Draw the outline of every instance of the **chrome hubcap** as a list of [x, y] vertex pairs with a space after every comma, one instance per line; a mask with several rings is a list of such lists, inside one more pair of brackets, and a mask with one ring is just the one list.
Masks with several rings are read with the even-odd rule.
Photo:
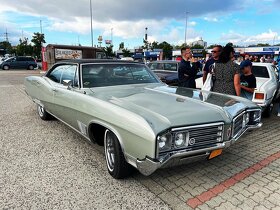
[[38, 105], [38, 112], [41, 117], [44, 115], [44, 108], [42, 106]]
[[108, 168], [111, 172], [114, 168], [115, 160], [115, 158], [114, 141], [112, 137], [110, 136], [112, 135], [108, 135], [108, 131], [106, 134], [105, 151], [106, 159], [108, 167]]

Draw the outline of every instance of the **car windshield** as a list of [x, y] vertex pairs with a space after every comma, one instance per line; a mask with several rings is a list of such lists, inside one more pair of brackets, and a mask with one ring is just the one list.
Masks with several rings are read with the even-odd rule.
[[253, 66], [252, 68], [252, 72], [256, 78], [257, 77], [269, 78], [269, 74], [267, 68], [268, 67], [262, 66]]
[[153, 63], [149, 63], [148, 65], [151, 70], [156, 70], [171, 71], [177, 71], [177, 63], [173, 62], [169, 62], [165, 63], [162, 62], [158, 63], [154, 62], [156, 63], [151, 62]]
[[158, 83], [158, 80], [150, 71], [145, 65], [138, 64], [116, 63], [110, 64], [83, 64], [81, 70], [82, 68], [82, 83], [84, 88], [121, 85], [133, 84], [150, 83]]

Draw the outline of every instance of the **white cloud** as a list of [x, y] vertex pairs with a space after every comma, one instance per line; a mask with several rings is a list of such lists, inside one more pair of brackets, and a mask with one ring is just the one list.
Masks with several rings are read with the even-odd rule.
[[280, 38], [277, 32], [273, 32], [272, 30], [267, 31], [269, 32], [260, 33], [262, 34], [250, 35], [246, 35], [238, 33], [233, 31], [229, 31], [228, 33], [225, 33], [219, 38], [225, 42], [231, 42], [238, 45], [245, 45], [261, 43], [268, 43], [272, 44], [277, 41], [280, 40]]
[[266, 32], [252, 36], [248, 37], [245, 42], [250, 42], [248, 43], [255, 42], [268, 42], [276, 40], [279, 40], [279, 37], [277, 32], [273, 32], [272, 30], [268, 30], [270, 31]]
[[197, 24], [195, 21], [191, 21], [187, 23], [189, 26], [196, 26]]
[[205, 21], [212, 22], [218, 22], [218, 19], [213, 17], [205, 17], [203, 18]]

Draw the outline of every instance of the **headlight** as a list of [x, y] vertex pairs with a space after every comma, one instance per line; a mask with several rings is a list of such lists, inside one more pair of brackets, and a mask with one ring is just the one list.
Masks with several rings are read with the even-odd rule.
[[250, 117], [249, 113], [245, 113], [243, 116], [242, 123], [242, 127], [245, 127], [249, 122]]
[[182, 147], [183, 146], [187, 146], [186, 143], [188, 142], [189, 136], [189, 132], [179, 132], [181, 133], [176, 133], [175, 135], [175, 139], [174, 143], [176, 148]]
[[158, 147], [160, 152], [170, 150], [171, 148], [172, 137], [170, 133], [165, 134], [160, 136], [158, 136]]
[[255, 111], [250, 111], [249, 121], [249, 125], [253, 125], [259, 122], [260, 122], [261, 118], [261, 110], [257, 110]]

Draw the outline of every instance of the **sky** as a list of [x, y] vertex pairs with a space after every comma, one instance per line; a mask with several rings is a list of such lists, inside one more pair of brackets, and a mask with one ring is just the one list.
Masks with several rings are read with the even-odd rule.
[[[103, 40], [100, 46], [105, 46], [105, 40], [111, 40], [114, 46], [114, 50], [118, 49], [121, 42], [124, 42], [125, 48], [132, 49], [143, 45], [143, 39], [147, 31], [149, 42], [156, 41], [160, 43], [165, 41], [173, 45], [180, 45], [186, 41], [188, 43], [195, 41], [201, 38], [209, 44], [207, 45], [218, 44], [224, 45], [230, 41], [236, 45], [247, 46], [251, 44], [263, 43], [276, 44], [280, 43], [280, 15], [279, 11], [280, 7], [280, 0], [210, 0], [143, 0], [139, 1], [131, 0], [120, 0], [116, 1], [112, 0], [80, 0], [76, 1], [62, 0], [0, 0], [0, 42], [8, 40], [13, 45], [19, 44], [19, 39], [26, 37], [30, 40], [35, 32], [44, 33], [46, 44], [80, 45], [85, 46], [99, 45], [97, 37], [102, 36]], [[90, 9], [92, 9], [92, 28], [91, 25], [91, 18]], [[92, 42], [91, 33], [94, 37]]]

